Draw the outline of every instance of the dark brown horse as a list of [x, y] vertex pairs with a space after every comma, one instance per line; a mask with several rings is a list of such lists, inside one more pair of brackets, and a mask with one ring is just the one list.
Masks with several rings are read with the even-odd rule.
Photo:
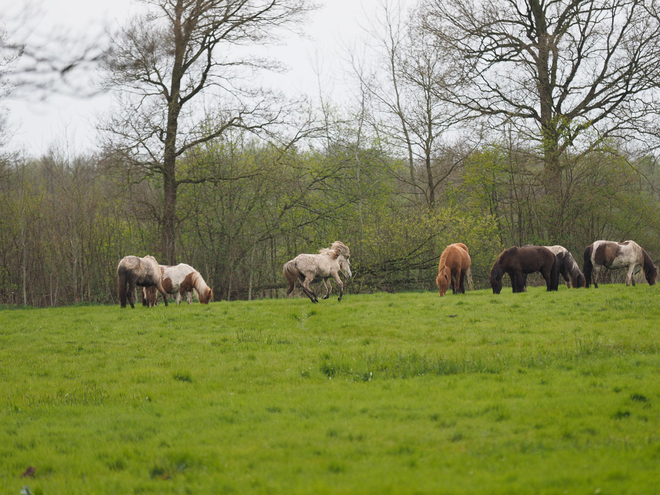
[[524, 247], [512, 247], [503, 251], [498, 257], [493, 266], [490, 273], [490, 284], [494, 294], [500, 294], [502, 287], [502, 279], [505, 273], [509, 274], [514, 293], [525, 291], [526, 276], [530, 273], [540, 272], [546, 282], [548, 291], [558, 290], [559, 276], [559, 267], [556, 256], [547, 248], [540, 246], [528, 246]]
[[633, 276], [636, 266], [641, 266], [644, 272], [645, 277], [650, 286], [656, 283], [658, 273], [657, 268], [646, 251], [634, 241], [630, 240], [618, 243], [610, 241], [599, 240], [587, 247], [584, 252], [584, 273], [586, 280], [586, 287], [589, 288], [593, 274], [594, 287], [598, 288], [597, 280], [601, 267], [612, 269], [627, 267], [626, 285], [636, 285]]
[[145, 287], [155, 286], [162, 295], [167, 306], [167, 295], [162, 285], [161, 277], [162, 277], [159, 265], [155, 258], [148, 256], [142, 258], [135, 256], [127, 256], [120, 261], [117, 268], [118, 282], [118, 292], [121, 308], [126, 307], [127, 291], [127, 283], [128, 285], [128, 300], [132, 308], [134, 308], [134, 296], [136, 286]]
[[467, 246], [462, 243], [456, 243], [447, 246], [440, 257], [439, 266], [439, 272], [437, 276], [436, 281], [439, 291], [440, 297], [445, 295], [450, 285], [454, 294], [461, 293], [465, 293], [464, 279], [470, 267], [471, 261]]

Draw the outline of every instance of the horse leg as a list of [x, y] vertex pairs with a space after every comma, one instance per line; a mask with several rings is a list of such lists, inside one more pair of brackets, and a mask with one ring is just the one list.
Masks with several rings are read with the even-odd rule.
[[521, 276], [522, 274], [515, 272], [510, 272], [509, 275], [511, 280], [512, 292], [515, 293], [522, 292], [521, 287]]
[[626, 279], [626, 285], [628, 286], [632, 283], [633, 286], [635, 286], [634, 274], [635, 264], [633, 263], [629, 266]]
[[156, 286], [156, 288], [161, 294], [163, 298], [166, 307], [167, 305], [168, 307], [168, 296], [167, 292], [163, 289], [162, 281], [159, 280]]
[[601, 267], [601, 265], [594, 265], [593, 270], [593, 278], [594, 288], [598, 288], [598, 282], [597, 284], [599, 274]]
[[465, 294], [465, 278], [467, 274], [467, 270], [460, 270], [459, 275], [459, 293], [464, 294]]
[[326, 287], [326, 293], [323, 297], [324, 300], [329, 298], [330, 294], [332, 290], [331, 282], [330, 282], [329, 278], [325, 278], [324, 283]]
[[128, 300], [132, 309], [134, 309], [134, 305], [135, 295], [136, 284], [134, 280], [130, 280], [129, 283], [128, 292], [127, 297], [128, 295]]
[[314, 276], [308, 277], [310, 276], [304, 278], [304, 280], [302, 284], [303, 290], [313, 303], [318, 303], [318, 298], [316, 294], [312, 291], [310, 287], [310, 283], [314, 280]]
[[551, 291], [553, 290], [552, 286], [552, 282], [551, 273], [545, 268], [544, 268], [540, 270], [540, 272], [546, 282], [547, 291]]
[[339, 298], [338, 296], [338, 301], [342, 301], [341, 300], [343, 296], [343, 289], [344, 285], [339, 276], [338, 272], [336, 271], [332, 273], [332, 277], [333, 277], [339, 289], [340, 293]]

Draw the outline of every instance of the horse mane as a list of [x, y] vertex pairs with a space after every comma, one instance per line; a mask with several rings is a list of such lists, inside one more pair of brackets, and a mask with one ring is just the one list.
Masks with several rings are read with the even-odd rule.
[[640, 247], [643, 259], [643, 267], [645, 271], [649, 267], [653, 267], [654, 265], [652, 260], [648, 254], [644, 249]]
[[442, 253], [439, 262], [439, 267], [440, 269], [446, 265], [446, 259], [449, 253], [449, 249], [445, 249]]
[[213, 290], [209, 287], [201, 275], [197, 270], [193, 269], [192, 275], [191, 277], [193, 286], [197, 292], [200, 302], [207, 305], [212, 298], [213, 294]]
[[500, 260], [501, 257], [504, 252], [497, 258], [491, 270], [490, 275], [490, 280], [491, 286], [494, 281], [499, 280], [504, 276], [504, 271], [501, 265]]
[[645, 273], [645, 276], [650, 285], [653, 285], [657, 276], [657, 268], [648, 254], [644, 249], [640, 247], [642, 252], [643, 260], [643, 269]]
[[[519, 248], [517, 246], [513, 246], [503, 251], [498, 258], [497, 261], [499, 261], [502, 257], [507, 256], [514, 256]], [[533, 245], [529, 245], [527, 246], [523, 246], [526, 247], [537, 247]]]
[[334, 260], [341, 256], [347, 257], [351, 254], [349, 248], [340, 241], [336, 241], [328, 248], [323, 248], [319, 250], [319, 253], [327, 256]]

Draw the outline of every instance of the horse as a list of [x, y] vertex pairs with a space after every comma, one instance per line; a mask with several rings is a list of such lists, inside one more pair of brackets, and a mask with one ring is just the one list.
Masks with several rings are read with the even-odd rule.
[[588, 245], [584, 252], [584, 272], [587, 288], [589, 287], [593, 276], [594, 287], [598, 288], [597, 280], [601, 267], [612, 269], [627, 267], [626, 285], [635, 285], [633, 274], [637, 265], [642, 267], [646, 279], [649, 285], [654, 285], [657, 279], [658, 273], [657, 268], [646, 251], [634, 241], [630, 240], [618, 243], [612, 241], [600, 240]]
[[[167, 293], [176, 297], [176, 304], [179, 305], [185, 296], [189, 305], [192, 303], [193, 291], [196, 292], [200, 303], [207, 304], [211, 301], [213, 294], [212, 289], [208, 286], [199, 272], [191, 266], [181, 262], [180, 264], [173, 266], [160, 265], [163, 287]], [[143, 305], [151, 307], [157, 304], [157, 292], [152, 288], [143, 288]]]
[[283, 265], [283, 275], [289, 283], [289, 287], [287, 291], [287, 296], [293, 292], [296, 280], [300, 280], [303, 292], [314, 303], [318, 303], [318, 296], [310, 289], [310, 283], [317, 279], [323, 280], [326, 287], [326, 293], [323, 299], [328, 299], [332, 289], [329, 277], [333, 278], [340, 291], [338, 302], [342, 299], [344, 285], [339, 276], [341, 270], [348, 279], [352, 276], [350, 268], [350, 249], [340, 241], [335, 241], [330, 247], [321, 249], [318, 254], [300, 254]]
[[464, 243], [455, 243], [447, 246], [441, 255], [439, 263], [439, 272], [437, 276], [436, 281], [439, 291], [440, 297], [445, 295], [450, 285], [454, 294], [461, 293], [465, 294], [464, 279], [471, 264], [468, 248]]
[[566, 282], [568, 287], [579, 288], [585, 287], [586, 283], [586, 279], [572, 255], [567, 249], [559, 245], [552, 246], [544, 246], [554, 253], [557, 258], [559, 265], [559, 272]]
[[558, 291], [559, 275], [559, 264], [555, 255], [548, 249], [542, 246], [532, 246], [518, 247], [514, 246], [503, 251], [496, 260], [490, 272], [490, 284], [494, 294], [500, 294], [502, 287], [502, 278], [506, 272], [510, 277], [514, 293], [525, 292], [526, 275], [535, 272], [540, 272], [546, 282], [547, 291]]
[[126, 307], [127, 292], [126, 287], [128, 283], [128, 300], [132, 309], [134, 309], [134, 293], [136, 286], [146, 287], [150, 287], [154, 286], [163, 296], [166, 306], [168, 305], [165, 291], [162, 284], [162, 278], [160, 267], [155, 258], [151, 256], [146, 256], [142, 258], [135, 256], [126, 256], [119, 262], [117, 270], [118, 280], [118, 291], [120, 302], [122, 309]]

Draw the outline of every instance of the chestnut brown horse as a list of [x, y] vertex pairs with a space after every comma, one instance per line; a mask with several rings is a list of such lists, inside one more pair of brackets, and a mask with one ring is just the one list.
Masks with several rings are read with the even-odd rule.
[[545, 247], [539, 246], [527, 246], [523, 247], [512, 247], [503, 251], [498, 257], [491, 270], [490, 277], [490, 284], [494, 294], [500, 294], [502, 287], [502, 279], [505, 273], [509, 274], [514, 293], [525, 292], [526, 275], [535, 272], [540, 272], [546, 282], [548, 292], [558, 290], [559, 276], [559, 264], [554, 253]]
[[643, 270], [646, 279], [649, 285], [654, 285], [657, 279], [658, 273], [657, 268], [646, 251], [634, 241], [630, 240], [622, 242], [599, 240], [588, 246], [584, 252], [584, 273], [586, 280], [586, 288], [590, 286], [593, 274], [594, 287], [598, 288], [597, 280], [601, 267], [612, 269], [627, 267], [626, 285], [636, 285], [633, 276], [636, 266], [640, 266]]
[[162, 285], [162, 276], [159, 264], [155, 258], [151, 256], [146, 256], [142, 258], [135, 256], [126, 256], [119, 262], [117, 270], [118, 280], [118, 292], [121, 308], [126, 307], [127, 295], [131, 308], [134, 308], [134, 296], [136, 286], [145, 287], [155, 286], [163, 296], [166, 306], [168, 305], [166, 297], [166, 293]]
[[454, 294], [461, 293], [465, 293], [464, 279], [471, 265], [471, 261], [468, 249], [466, 245], [462, 243], [455, 243], [447, 246], [440, 257], [439, 266], [439, 271], [436, 280], [440, 297], [445, 295], [450, 285]]

